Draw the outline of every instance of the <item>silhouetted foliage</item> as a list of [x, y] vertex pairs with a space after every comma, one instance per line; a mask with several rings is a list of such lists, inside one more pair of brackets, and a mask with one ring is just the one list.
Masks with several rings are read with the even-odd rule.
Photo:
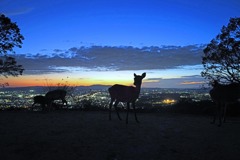
[[22, 75], [23, 70], [24, 70], [22, 66], [23, 65], [17, 65], [17, 63], [15, 59], [15, 58], [7, 56], [4, 56], [4, 58], [3, 56], [1, 60], [0, 58], [0, 74], [6, 77], [10, 75], [11, 76], [15, 76]]
[[207, 46], [204, 50], [203, 49], [204, 54], [202, 58], [202, 62], [204, 69], [200, 74], [211, 82], [215, 80], [222, 83], [230, 83], [235, 82], [240, 83], [240, 18], [230, 18], [229, 24], [227, 26], [223, 26], [221, 30], [221, 33], [216, 36]]
[[0, 57], [0, 74], [6, 77], [9, 75], [14, 76], [16, 76], [21, 75], [24, 69], [23, 69], [22, 65], [17, 65], [15, 58], [6, 55], [9, 51], [10, 52], [14, 53], [13, 49], [14, 47], [18, 47], [21, 48], [22, 42], [22, 40], [25, 38], [20, 34], [20, 30], [18, 27], [16, 23], [11, 22], [11, 21], [9, 18], [2, 14], [0, 14], [0, 54], [4, 55], [3, 57]]

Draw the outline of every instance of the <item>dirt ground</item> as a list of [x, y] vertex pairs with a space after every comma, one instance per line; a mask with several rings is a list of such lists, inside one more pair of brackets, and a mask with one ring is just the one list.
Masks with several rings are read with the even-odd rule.
[[[60, 111], [47, 113], [23, 111], [4, 111], [0, 113], [0, 159], [7, 160], [11, 159], [16, 160], [98, 160], [240, 160], [240, 117], [230, 117], [227, 122], [221, 128], [216, 125], [210, 124], [211, 117], [207, 116], [199, 116], [182, 114], [164, 113], [138, 113], [139, 125], [135, 122], [133, 114], [129, 114], [129, 123], [127, 126], [124, 121], [119, 121], [113, 111], [112, 121], [108, 121], [108, 112], [102, 111]], [[123, 119], [127, 113], [120, 112]]]

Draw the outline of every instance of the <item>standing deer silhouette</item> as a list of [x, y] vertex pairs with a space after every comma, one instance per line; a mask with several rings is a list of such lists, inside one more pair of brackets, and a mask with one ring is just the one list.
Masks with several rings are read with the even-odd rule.
[[212, 101], [216, 103], [216, 107], [215, 112], [213, 118], [213, 122], [211, 123], [215, 123], [217, 115], [219, 119], [219, 123], [218, 126], [221, 126], [223, 121], [224, 123], [226, 120], [226, 113], [227, 107], [230, 103], [234, 103], [238, 101], [240, 98], [240, 84], [238, 83], [233, 83], [226, 85], [224, 85], [220, 84], [216, 81], [213, 82], [213, 87], [210, 91], [209, 93], [211, 97]]
[[118, 103], [121, 102], [126, 102], [127, 104], [127, 109], [126, 122], [127, 125], [128, 121], [128, 116], [130, 105], [130, 103], [132, 103], [133, 111], [134, 109], [135, 119], [138, 124], [140, 122], [138, 121], [135, 109], [135, 103], [139, 96], [141, 88], [142, 80], [146, 77], [146, 73], [144, 73], [141, 75], [136, 75], [134, 72], [134, 83], [135, 87], [131, 86], [127, 86], [118, 84], [116, 84], [109, 88], [108, 90], [110, 94], [111, 100], [109, 107], [109, 120], [111, 120], [111, 111], [113, 103], [115, 101], [114, 106], [118, 117], [120, 121], [121, 119], [121, 118], [118, 112], [117, 107]]
[[53, 107], [52, 106], [53, 101], [58, 100], [62, 100], [63, 105], [65, 103], [67, 106], [67, 100], [66, 102], [65, 97], [67, 93], [65, 90], [59, 89], [55, 89], [57, 90], [54, 90], [47, 92], [45, 96], [47, 103], [49, 109]]

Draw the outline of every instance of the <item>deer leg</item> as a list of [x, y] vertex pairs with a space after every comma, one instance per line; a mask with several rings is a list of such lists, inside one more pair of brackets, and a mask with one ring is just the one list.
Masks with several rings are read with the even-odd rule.
[[218, 126], [220, 127], [222, 124], [222, 104], [219, 104], [218, 107], [218, 112], [219, 122]]
[[226, 121], [226, 117], [227, 105], [229, 104], [225, 103], [223, 113], [223, 123], [227, 122]]
[[121, 118], [119, 114], [117, 106], [119, 102], [117, 99], [114, 104], [114, 107], [116, 111], [117, 115], [119, 119], [120, 121], [121, 119]]
[[35, 104], [35, 101], [32, 105], [33, 108], [36, 103]]
[[46, 112], [49, 106], [49, 104], [47, 103], [43, 105], [41, 105], [42, 111], [42, 112]]
[[53, 106], [54, 106], [56, 105], [52, 103], [54, 103], [53, 100], [50, 104], [49, 109], [49, 111], [53, 111]]
[[67, 101], [64, 99], [62, 99], [63, 106], [65, 103], [67, 106]]
[[112, 98], [111, 101], [109, 105], [109, 120], [111, 120], [111, 115], [112, 105], [114, 101]]
[[31, 111], [33, 111], [33, 108], [36, 103], [34, 102], [31, 107]]
[[127, 111], [126, 120], [126, 124], [128, 124], [128, 116], [130, 105], [129, 101], [128, 103], [127, 101]]
[[43, 103], [41, 103], [41, 106], [42, 110], [45, 110], [45, 104]]
[[216, 118], [218, 111], [218, 104], [217, 102], [214, 106], [213, 115], [213, 121], [210, 123], [214, 124], [216, 120]]
[[[52, 110], [52, 105], [53, 101], [50, 101], [47, 105], [46, 111], [48, 111]], [[44, 107], [43, 109], [45, 110]]]
[[132, 104], [135, 116], [135, 119], [138, 124], [139, 122], [137, 118], [135, 107], [135, 102], [132, 103]]

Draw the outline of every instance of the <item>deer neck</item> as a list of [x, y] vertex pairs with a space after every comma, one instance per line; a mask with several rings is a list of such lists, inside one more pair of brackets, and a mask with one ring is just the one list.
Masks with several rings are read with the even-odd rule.
[[141, 89], [141, 84], [136, 84], [138, 85], [134, 85], [136, 86], [135, 89], [136, 93], [135, 91], [136, 97], [140, 97], [139, 96]]

